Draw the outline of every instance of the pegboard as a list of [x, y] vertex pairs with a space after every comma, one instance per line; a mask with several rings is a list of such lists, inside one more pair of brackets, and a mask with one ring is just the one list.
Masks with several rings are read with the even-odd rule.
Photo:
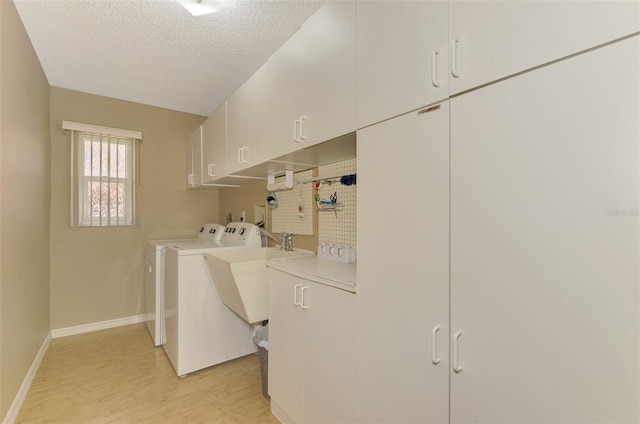
[[[295, 184], [292, 190], [281, 191], [277, 192], [278, 202], [278, 208], [271, 210], [272, 222], [272, 232], [277, 233], [287, 232], [299, 235], [314, 235], [313, 212], [315, 205], [313, 201], [313, 184]], [[312, 170], [294, 173], [294, 181], [312, 178]], [[303, 219], [299, 218], [299, 206], [302, 205]], [[283, 181], [285, 177], [277, 177], [276, 182]]]
[[[356, 197], [357, 184], [348, 186], [343, 185], [338, 181], [332, 184], [323, 184], [319, 190], [313, 190], [319, 194], [321, 199], [329, 199], [329, 196], [336, 193], [337, 197], [337, 202], [342, 204], [342, 210], [337, 212], [327, 211], [318, 211], [318, 243], [335, 243], [339, 245], [356, 248], [357, 242], [357, 195]], [[324, 166], [318, 167], [318, 178], [345, 175], [356, 174], [356, 159], [353, 159]]]

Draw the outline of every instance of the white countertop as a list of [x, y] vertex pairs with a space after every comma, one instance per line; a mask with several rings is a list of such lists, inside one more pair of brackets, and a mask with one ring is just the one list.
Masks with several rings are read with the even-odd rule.
[[280, 271], [297, 277], [351, 292], [356, 294], [357, 288], [357, 268], [356, 264], [346, 264], [329, 260], [320, 259], [316, 256], [300, 256], [302, 257], [283, 258], [273, 259], [266, 262], [267, 266]]

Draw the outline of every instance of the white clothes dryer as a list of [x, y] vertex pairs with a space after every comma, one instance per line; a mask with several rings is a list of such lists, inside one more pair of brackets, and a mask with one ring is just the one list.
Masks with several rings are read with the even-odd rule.
[[155, 346], [159, 346], [165, 343], [166, 338], [166, 334], [164, 322], [164, 268], [165, 246], [169, 244], [181, 242], [193, 242], [197, 241], [212, 244], [219, 243], [226, 227], [218, 224], [205, 224], [200, 229], [195, 238], [187, 239], [159, 240], [151, 240], [147, 242], [145, 254], [145, 280], [144, 309], [146, 325]]
[[226, 227], [219, 243], [215, 245], [206, 245], [191, 241], [181, 241], [167, 245], [165, 253], [165, 307], [166, 341], [163, 346], [178, 376], [184, 376], [194, 371], [256, 352], [257, 349], [253, 341], [253, 327], [224, 305], [218, 295], [205, 262], [204, 253], [219, 249], [233, 249], [254, 247], [261, 247], [261, 237], [260, 230], [256, 225], [248, 223], [229, 223]]

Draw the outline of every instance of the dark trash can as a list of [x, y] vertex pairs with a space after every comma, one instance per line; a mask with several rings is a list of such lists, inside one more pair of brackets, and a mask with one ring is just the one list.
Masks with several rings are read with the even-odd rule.
[[258, 353], [260, 365], [262, 392], [263, 396], [270, 401], [270, 397], [268, 393], [268, 326], [257, 327], [253, 338], [254, 342], [258, 347]]

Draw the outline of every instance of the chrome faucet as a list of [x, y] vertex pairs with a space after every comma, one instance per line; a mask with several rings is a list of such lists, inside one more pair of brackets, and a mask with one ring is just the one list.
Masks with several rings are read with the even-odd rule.
[[260, 230], [262, 234], [264, 234], [270, 239], [281, 246], [281, 250], [286, 251], [293, 251], [293, 238], [294, 234], [285, 232], [281, 233], [281, 237], [279, 241], [270, 233], [265, 230], [266, 229], [261, 228]]
[[293, 251], [293, 238], [294, 234], [290, 233], [283, 232], [282, 234], [281, 232], [281, 249], [284, 251]]

